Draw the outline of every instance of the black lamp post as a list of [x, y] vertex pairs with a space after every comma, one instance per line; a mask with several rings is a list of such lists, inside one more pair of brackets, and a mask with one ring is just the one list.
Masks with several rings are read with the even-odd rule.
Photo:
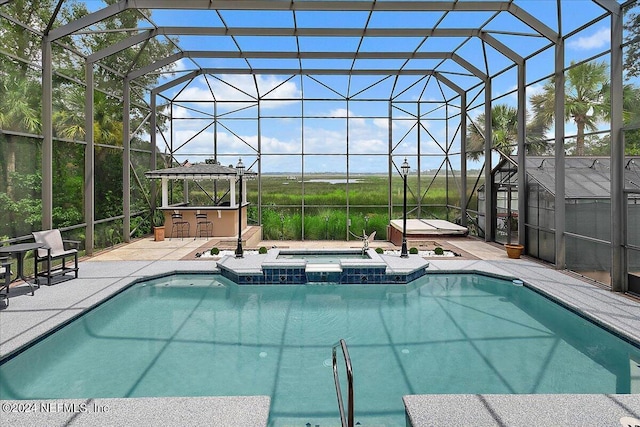
[[406, 234], [407, 210], [407, 178], [410, 168], [406, 158], [401, 166], [401, 170], [403, 178], [404, 189], [403, 206], [403, 234], [401, 252], [400, 257], [404, 258], [408, 257], [407, 245]]
[[328, 227], [329, 217], [327, 216], [325, 216], [325, 240], [328, 240]]
[[284, 240], [284, 230], [285, 218], [284, 214], [280, 214], [281, 226], [281, 235], [280, 240]]
[[238, 236], [237, 247], [235, 253], [235, 258], [243, 258], [242, 237], [242, 212], [243, 190], [242, 178], [245, 171], [245, 167], [242, 162], [241, 157], [236, 167], [236, 172], [239, 179], [239, 191], [238, 214]]

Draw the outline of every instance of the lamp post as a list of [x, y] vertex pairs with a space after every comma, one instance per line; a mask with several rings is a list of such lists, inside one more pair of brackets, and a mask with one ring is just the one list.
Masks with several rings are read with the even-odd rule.
[[284, 214], [281, 213], [280, 215], [281, 227], [281, 235], [280, 240], [284, 240], [284, 228], [285, 218]]
[[403, 200], [403, 234], [401, 252], [400, 257], [404, 258], [408, 257], [407, 245], [406, 234], [407, 210], [407, 178], [410, 168], [406, 158], [406, 156], [403, 163], [401, 166], [401, 170], [403, 178], [404, 193]]
[[238, 214], [238, 236], [237, 247], [235, 253], [235, 258], [243, 258], [242, 237], [242, 212], [243, 190], [242, 178], [245, 171], [245, 167], [242, 162], [241, 157], [236, 167], [236, 173], [239, 179], [239, 191]]
[[325, 240], [328, 240], [328, 229], [329, 217], [327, 216], [325, 216]]

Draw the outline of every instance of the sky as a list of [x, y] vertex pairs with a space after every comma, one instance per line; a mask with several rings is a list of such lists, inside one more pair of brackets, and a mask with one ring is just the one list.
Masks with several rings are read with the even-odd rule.
[[[298, 76], [261, 74], [256, 76], [216, 74], [195, 79], [187, 85], [180, 85], [164, 92], [163, 96], [174, 99], [172, 128], [165, 133], [165, 138], [172, 138], [174, 147], [183, 146], [176, 154], [178, 160], [202, 161], [212, 155], [216, 139], [221, 164], [235, 164], [241, 155], [249, 165], [255, 160], [259, 143], [262, 150], [262, 173], [279, 172], [286, 173], [315, 172], [386, 173], [388, 165], [386, 156], [389, 146], [389, 96], [394, 97], [391, 130], [394, 161], [399, 164], [406, 155], [413, 169], [418, 167], [418, 150], [421, 154], [420, 169], [438, 168], [443, 158], [443, 147], [450, 146], [453, 153], [460, 151], [459, 100], [453, 99], [447, 106], [443, 99], [455, 98], [454, 92], [434, 79], [421, 76], [403, 76], [397, 80], [380, 76], [356, 76], [349, 81], [345, 76]], [[442, 13], [424, 12], [367, 13], [363, 12], [296, 12], [297, 28], [362, 28], [368, 20], [368, 28], [460, 28], [476, 28], [491, 19], [484, 28], [498, 40], [525, 57], [549, 44], [543, 37], [533, 37], [533, 30], [505, 11], [494, 17], [492, 12], [451, 13], [442, 20]], [[309, 37], [298, 40], [301, 50], [343, 52], [410, 51], [447, 53], [458, 47], [464, 38], [431, 37], [424, 40], [420, 37], [352, 37], [330, 38]], [[248, 12], [220, 11], [222, 18], [214, 11], [190, 11], [154, 10], [151, 18], [157, 26], [209, 26], [290, 28], [294, 25], [292, 12]], [[563, 0], [561, 22], [556, 18], [555, 0], [516, 0], [516, 4], [556, 32], [561, 25], [564, 35], [603, 15], [604, 11], [591, 0]], [[239, 45], [244, 51], [296, 51], [296, 39], [292, 37], [212, 37], [181, 36], [179, 45], [185, 50], [237, 51]], [[565, 64], [582, 61], [610, 48], [609, 20], [604, 19], [566, 39]], [[479, 69], [493, 75], [511, 64], [510, 59], [473, 37], [455, 52]], [[455, 60], [413, 59], [404, 67], [429, 69], [436, 66], [446, 77], [465, 89], [475, 87], [480, 82]], [[527, 63], [527, 98], [539, 92], [553, 68], [553, 49], [548, 49]], [[497, 102], [516, 106], [516, 68], [493, 79], [492, 96], [501, 98]], [[195, 62], [202, 68], [248, 68], [244, 59], [196, 58]], [[250, 59], [253, 68], [298, 68], [298, 59]], [[398, 68], [405, 60], [377, 60], [357, 59], [353, 69]], [[311, 68], [350, 68], [352, 60], [321, 60], [303, 59], [304, 66]], [[469, 91], [470, 109], [468, 117], [475, 120], [482, 111], [482, 88]], [[198, 67], [189, 59], [181, 59], [175, 65], [175, 74], [161, 78], [161, 84]], [[421, 100], [420, 134], [415, 119], [417, 98]], [[258, 115], [257, 90], [265, 100], [260, 102], [260, 141], [256, 119]], [[214, 112], [213, 95], [217, 101], [218, 127], [212, 126]], [[566, 124], [567, 135], [575, 131], [571, 124]], [[352, 157], [347, 166], [347, 151]], [[519, 34], [508, 36], [505, 31]]]

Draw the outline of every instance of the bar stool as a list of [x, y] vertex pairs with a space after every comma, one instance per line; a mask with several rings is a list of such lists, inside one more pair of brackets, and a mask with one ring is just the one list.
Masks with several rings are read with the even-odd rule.
[[186, 235], [189, 236], [190, 230], [190, 226], [189, 222], [184, 220], [181, 213], [174, 212], [171, 216], [172, 222], [172, 228], [170, 238], [174, 236], [174, 229], [176, 233], [176, 237], [181, 237], [181, 240], [185, 235], [185, 227], [186, 229]]
[[194, 241], [198, 237], [202, 237], [203, 229], [205, 233], [207, 238], [211, 237], [213, 230], [213, 222], [209, 220], [207, 213], [196, 213], [196, 232], [194, 237]]

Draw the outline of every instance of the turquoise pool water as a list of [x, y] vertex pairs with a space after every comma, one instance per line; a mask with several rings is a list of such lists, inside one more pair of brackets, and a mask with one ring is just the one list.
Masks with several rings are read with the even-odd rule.
[[356, 421], [369, 425], [405, 426], [402, 396], [408, 394], [435, 393], [625, 393], [639, 389], [640, 350], [522, 286], [514, 286], [510, 282], [473, 275], [427, 275], [409, 285], [376, 285], [238, 286], [219, 276], [185, 275], [156, 279], [135, 285], [0, 366], [0, 399], [232, 395], [270, 395], [272, 399], [270, 425], [339, 425], [339, 421], [331, 365], [331, 346], [341, 338], [347, 341], [354, 369]]

